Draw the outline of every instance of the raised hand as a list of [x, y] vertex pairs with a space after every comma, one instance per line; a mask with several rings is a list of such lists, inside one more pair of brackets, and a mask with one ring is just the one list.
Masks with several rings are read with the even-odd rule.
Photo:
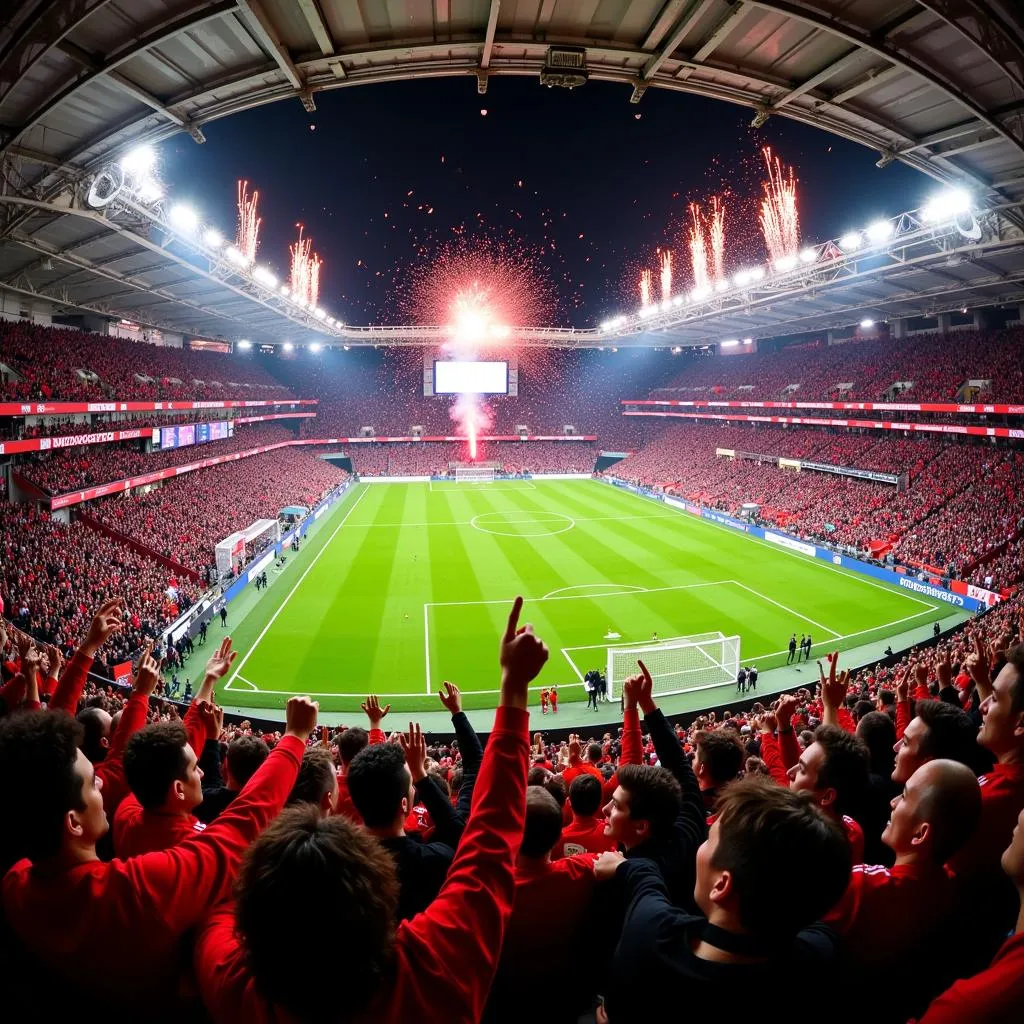
[[306, 696], [295, 696], [288, 700], [286, 708], [286, 735], [296, 736], [305, 743], [316, 727], [319, 704]]
[[937, 658], [935, 664], [935, 669], [940, 689], [944, 689], [952, 685], [952, 667], [948, 646]]
[[632, 710], [637, 708], [638, 704], [638, 695], [644, 683], [644, 679], [642, 673], [626, 677], [622, 685], [623, 709], [627, 709]]
[[55, 645], [51, 645], [47, 648], [49, 655], [49, 675], [55, 678], [59, 678], [61, 672], [64, 664], [64, 658], [59, 648]]
[[625, 859], [624, 855], [619, 852], [606, 851], [600, 854], [594, 862], [593, 869], [596, 880], [601, 881], [608, 881], [614, 878], [616, 872], [619, 866]]
[[836, 724], [836, 716], [839, 709], [843, 706], [849, 686], [849, 671], [843, 671], [837, 678], [838, 651], [827, 655], [829, 663], [829, 672], [826, 679], [820, 660], [818, 663], [822, 698], [824, 709], [823, 720], [830, 724]]
[[792, 717], [799, 705], [799, 698], [794, 695], [787, 694], [779, 697], [775, 710], [775, 715], [779, 729], [787, 729], [791, 728]]
[[132, 691], [150, 696], [154, 692], [160, 677], [160, 662], [152, 656], [154, 641], [148, 640], [141, 656], [135, 673], [132, 680]]
[[26, 678], [37, 677], [43, 657], [42, 652], [36, 647], [30, 643], [28, 647], [21, 655], [21, 669], [22, 673]]
[[928, 666], [925, 662], [921, 661], [914, 665], [914, 674], [915, 682], [918, 687], [927, 687], [928, 675]]
[[224, 721], [225, 713], [223, 708], [215, 705], [214, 708], [214, 712], [215, 734], [210, 738], [219, 738], [222, 734], [224, 730]]
[[413, 782], [418, 782], [427, 776], [427, 766], [426, 743], [419, 723], [409, 722], [409, 733], [399, 735], [399, 741], [405, 755], [406, 760]]
[[971, 677], [978, 689], [980, 695], [984, 700], [992, 691], [991, 671], [991, 651], [988, 645], [980, 635], [976, 635], [973, 640], [974, 652], [966, 658], [966, 666]]
[[901, 703], [909, 699], [909, 669], [898, 670], [895, 681], [895, 687], [896, 700]]
[[518, 623], [523, 603], [522, 597], [516, 597], [499, 645], [499, 660], [502, 671], [500, 704], [506, 706], [527, 709], [528, 684], [536, 678], [549, 656], [548, 648], [534, 633], [531, 623], [521, 627]]
[[581, 744], [578, 738], [573, 737], [568, 744], [568, 750], [570, 759], [577, 759], [580, 757], [581, 749]]
[[391, 705], [387, 704], [382, 710], [379, 699], [376, 695], [372, 695], [367, 696], [367, 700], [360, 705], [370, 722], [371, 728], [378, 729], [381, 721], [390, 711]]
[[631, 677], [635, 682], [635, 693], [638, 706], [643, 711], [645, 715], [656, 709], [656, 705], [653, 699], [653, 680], [649, 671], [643, 661], [638, 660], [637, 664], [640, 670], [640, 675]]
[[122, 629], [124, 624], [124, 598], [112, 598], [103, 603], [96, 613], [91, 623], [85, 640], [81, 646], [82, 652], [89, 657], [93, 657], [110, 636]]
[[[208, 701], [197, 701], [196, 708], [200, 720], [204, 726], [206, 731], [207, 739], [216, 739], [219, 734], [220, 730], [218, 725], [215, 705]], [[221, 718], [221, 725], [223, 720], [223, 712]]]
[[776, 715], [770, 712], [766, 712], [757, 719], [756, 723], [762, 733], [775, 733], [777, 725], [777, 719]]
[[215, 681], [223, 677], [228, 671], [231, 665], [237, 656], [237, 651], [232, 650], [232, 641], [230, 636], [226, 636], [222, 640], [218, 648], [208, 661], [205, 670], [205, 677]]
[[438, 695], [442, 704], [450, 714], [454, 716], [462, 710], [460, 689], [456, 686], [447, 680], [443, 682], [443, 688]]

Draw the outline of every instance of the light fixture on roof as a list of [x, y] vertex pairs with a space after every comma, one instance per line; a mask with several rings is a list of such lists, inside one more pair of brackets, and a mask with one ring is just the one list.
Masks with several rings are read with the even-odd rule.
[[864, 242], [864, 239], [861, 233], [857, 231], [852, 231], [845, 234], [839, 239], [838, 244], [839, 248], [845, 253], [853, 252], [861, 248]]
[[887, 220], [877, 220], [868, 226], [866, 230], [867, 237], [872, 243], [879, 244], [884, 242], [891, 238], [894, 233], [894, 226], [892, 222]]
[[220, 232], [214, 228], [208, 228], [203, 232], [202, 239], [203, 243], [210, 248], [214, 249], [218, 249], [223, 245], [224, 239]]
[[806, 264], [815, 263], [818, 257], [818, 250], [814, 247], [805, 247], [800, 253], [800, 261]]
[[200, 217], [195, 209], [185, 203], [178, 203], [173, 206], [169, 212], [168, 217], [169, 222], [176, 230], [188, 234], [192, 234], [198, 229]]
[[125, 173], [140, 179], [151, 173], [156, 163], [156, 153], [151, 145], [141, 145], [131, 150], [121, 158], [119, 162], [122, 169]]
[[233, 245], [229, 245], [224, 251], [226, 258], [231, 262], [239, 266], [245, 266], [248, 262], [247, 258], [238, 248]]
[[252, 273], [253, 279], [259, 283], [271, 288], [276, 288], [278, 283], [278, 279], [268, 268], [261, 266], [257, 266]]
[[872, 329], [875, 325], [875, 321], [870, 318], [865, 318], [860, 321], [860, 327], [863, 329]]
[[280, 293], [286, 297], [290, 295], [290, 289], [288, 285], [282, 284], [280, 287]]
[[244, 339], [240, 339], [237, 344], [237, 347], [242, 350], [247, 350], [251, 349], [252, 345], [251, 341]]
[[921, 210], [921, 217], [924, 222], [933, 224], [951, 221], [960, 215], [972, 211], [972, 200], [970, 194], [962, 189], [948, 189], [932, 197]]
[[284, 342], [283, 348], [285, 352], [291, 352], [295, 349], [293, 343], [289, 342]]
[[159, 183], [153, 178], [146, 178], [139, 186], [136, 192], [136, 198], [141, 202], [145, 204], [150, 204], [155, 202], [163, 196], [163, 190]]
[[728, 339], [730, 340], [725, 340], [720, 343], [720, 348], [731, 348], [739, 346], [739, 341], [736, 339]]
[[717, 281], [715, 285], [715, 291], [719, 293], [723, 293], [729, 290], [730, 285], [727, 279], [722, 279]]
[[322, 346], [319, 342], [314, 342], [309, 345], [309, 350], [313, 353], [318, 353], [322, 350]]
[[798, 260], [797, 255], [785, 255], [775, 260], [774, 265], [775, 270], [779, 272], [784, 273], [789, 271], [796, 267]]

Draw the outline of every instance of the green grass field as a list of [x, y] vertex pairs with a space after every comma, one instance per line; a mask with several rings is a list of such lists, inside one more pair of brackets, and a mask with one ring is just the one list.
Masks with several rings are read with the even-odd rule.
[[[480, 484], [428, 483], [358, 485], [351, 490], [240, 623], [229, 623], [240, 656], [220, 698], [229, 706], [279, 710], [291, 693], [316, 695], [325, 711], [352, 712], [369, 691], [383, 695], [399, 713], [439, 709], [436, 691], [445, 678], [462, 687], [467, 708], [487, 708], [496, 703], [496, 640], [515, 594], [526, 598], [523, 616], [549, 645], [552, 654], [535, 687], [557, 683], [563, 702], [586, 699], [580, 681], [589, 668], [605, 668], [607, 643], [639, 644], [716, 631], [742, 637], [741, 658], [764, 670], [785, 662], [789, 633], [811, 632], [817, 655], [828, 648], [849, 649], [949, 615], [948, 607], [708, 523], [593, 480], [535, 480]], [[719, 694], [708, 689], [708, 705], [728, 698], [732, 683]], [[605, 641], [610, 628], [622, 638]]]

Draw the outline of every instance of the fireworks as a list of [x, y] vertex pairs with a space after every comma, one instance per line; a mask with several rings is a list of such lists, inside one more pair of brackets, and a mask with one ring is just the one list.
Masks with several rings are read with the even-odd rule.
[[662, 300], [667, 301], [671, 298], [672, 288], [672, 253], [670, 249], [661, 250], [661, 260], [660, 277]]
[[312, 306], [316, 306], [319, 294], [319, 276], [322, 259], [318, 254], [312, 252], [312, 238], [303, 236], [303, 225], [298, 223], [299, 233], [298, 240], [289, 247], [291, 257], [290, 286], [293, 297]]
[[255, 189], [250, 197], [248, 193], [248, 180], [239, 180], [237, 184], [237, 193], [238, 223], [235, 246], [251, 265], [255, 260], [258, 244], [258, 238], [261, 220], [258, 216], [257, 211], [259, 192]]
[[492, 337], [503, 337], [509, 327], [536, 326], [545, 324], [556, 304], [557, 296], [538, 256], [529, 250], [510, 242], [493, 242], [486, 238], [464, 237], [447, 243], [436, 250], [423, 252], [421, 260], [403, 277], [396, 281], [399, 312], [416, 324], [451, 324], [466, 336], [478, 327], [483, 316], [493, 328]]
[[480, 396], [469, 394], [458, 395], [450, 411], [451, 418], [457, 425], [459, 433], [467, 438], [470, 461], [476, 461], [480, 450], [479, 436], [486, 433], [492, 422], [490, 411], [481, 401]]
[[641, 270], [639, 281], [639, 288], [642, 308], [646, 308], [651, 305], [652, 300], [653, 282], [652, 270], [645, 268]]
[[708, 223], [708, 235], [710, 243], [711, 267], [712, 276], [717, 281], [725, 278], [724, 259], [725, 233], [725, 203], [715, 196], [711, 200], [711, 212]]
[[799, 249], [799, 224], [796, 200], [796, 182], [794, 172], [790, 166], [784, 174], [780, 158], [772, 156], [771, 147], [765, 146], [762, 152], [768, 172], [768, 180], [763, 183], [763, 195], [759, 218], [769, 257], [773, 262], [796, 253]]
[[704, 214], [699, 205], [695, 203], [690, 203], [689, 208], [691, 223], [689, 231], [688, 243], [690, 252], [693, 281], [695, 288], [702, 289], [708, 285], [708, 243], [707, 232]]

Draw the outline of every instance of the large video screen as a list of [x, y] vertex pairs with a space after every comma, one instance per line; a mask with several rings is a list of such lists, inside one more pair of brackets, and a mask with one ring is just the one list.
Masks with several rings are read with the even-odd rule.
[[153, 429], [153, 442], [162, 450], [190, 446], [228, 437], [234, 434], [229, 421], [221, 420], [210, 423], [186, 424]]
[[469, 394], [488, 395], [508, 393], [508, 363], [504, 361], [465, 361], [459, 360], [443, 361], [437, 360], [434, 364], [434, 393], [438, 395], [447, 394]]

